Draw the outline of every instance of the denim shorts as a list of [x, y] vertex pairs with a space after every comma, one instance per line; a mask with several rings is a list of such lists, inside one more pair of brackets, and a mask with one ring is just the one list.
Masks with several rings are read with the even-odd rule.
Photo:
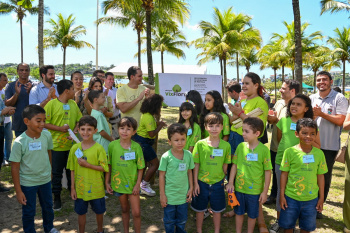
[[77, 214], [80, 215], [84, 215], [87, 213], [88, 207], [89, 202], [91, 206], [91, 207], [95, 214], [101, 214], [105, 213], [106, 209], [105, 204], [105, 198], [103, 197], [104, 198], [94, 199], [89, 201], [85, 201], [82, 199], [76, 199], [75, 201], [75, 205], [74, 209]]
[[208, 204], [210, 201], [210, 206], [213, 212], [222, 212], [226, 209], [226, 205], [224, 187], [224, 180], [222, 180], [214, 184], [210, 185], [199, 180], [198, 181], [198, 182], [200, 190], [200, 194], [197, 196], [193, 197], [191, 204], [191, 207], [194, 211], [199, 212], [203, 212], [207, 210]]
[[285, 210], [281, 209], [279, 221], [279, 227], [286, 229], [294, 229], [297, 221], [299, 218], [299, 228], [303, 230], [310, 232], [316, 230], [316, 218], [317, 212], [316, 207], [318, 200], [318, 198], [308, 201], [298, 201], [289, 197], [285, 195], [286, 201], [288, 206]]
[[256, 219], [258, 217], [259, 213], [259, 199], [260, 195], [255, 195], [247, 194], [236, 191], [235, 190], [235, 194], [237, 199], [240, 204], [240, 205], [235, 206], [234, 209], [235, 214], [240, 215], [244, 215], [246, 212], [248, 216], [248, 217], [252, 219]]
[[119, 197], [125, 194], [126, 193], [121, 193], [113, 191], [113, 195], [117, 197]]
[[158, 157], [152, 146], [154, 143], [154, 139], [145, 138], [140, 136], [136, 134], [131, 138], [135, 141], [140, 144], [141, 147], [143, 152], [144, 159], [147, 163], [148, 162]]

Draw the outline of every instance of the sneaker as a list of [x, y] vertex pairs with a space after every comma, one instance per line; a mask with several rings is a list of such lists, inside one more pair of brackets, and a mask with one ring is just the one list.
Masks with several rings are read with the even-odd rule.
[[270, 195], [267, 199], [265, 203], [263, 204], [270, 205], [276, 203], [276, 197]]
[[60, 211], [62, 207], [61, 201], [60, 194], [55, 194], [54, 197], [54, 201], [53, 210], [56, 211]]
[[49, 233], [59, 233], [61, 232], [56, 229], [57, 228], [52, 228]]
[[280, 227], [278, 223], [278, 219], [274, 224], [271, 225], [270, 229], [270, 233], [278, 233], [280, 229]]
[[3, 193], [11, 191], [10, 190], [10, 189], [3, 186], [0, 186], [0, 193]]
[[142, 194], [153, 197], [154, 195], [155, 197], [156, 193], [150, 186], [150, 183], [146, 182], [142, 181], [144, 182], [141, 182], [140, 188], [141, 194]]
[[316, 219], [323, 219], [324, 217], [322, 213], [321, 212], [317, 212]]

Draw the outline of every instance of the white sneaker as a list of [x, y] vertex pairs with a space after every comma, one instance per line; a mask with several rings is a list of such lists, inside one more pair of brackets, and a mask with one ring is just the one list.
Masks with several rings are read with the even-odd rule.
[[279, 223], [278, 225], [278, 221], [277, 221], [273, 224], [272, 224], [269, 231], [271, 232], [269, 233], [278, 233], [280, 228]]
[[52, 228], [49, 233], [60, 233], [56, 228]]
[[155, 197], [156, 193], [150, 186], [150, 183], [142, 182], [141, 181], [140, 188], [141, 194], [142, 194], [153, 197], [154, 195]]

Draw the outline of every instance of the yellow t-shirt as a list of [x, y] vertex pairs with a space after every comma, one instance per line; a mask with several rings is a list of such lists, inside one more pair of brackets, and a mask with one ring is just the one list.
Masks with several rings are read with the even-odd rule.
[[141, 117], [139, 126], [137, 130], [137, 134], [142, 137], [145, 138], [153, 139], [157, 136], [151, 137], [149, 136], [148, 132], [150, 131], [154, 131], [157, 127], [156, 121], [154, 117], [154, 116], [149, 113], [144, 113], [146, 114], [142, 114]]
[[[139, 97], [140, 93], [146, 89], [146, 87], [142, 85], [139, 85], [137, 89], [133, 89], [128, 86], [129, 85], [124, 85], [118, 89], [117, 94], [117, 101], [118, 103], [131, 102], [137, 98]], [[121, 111], [121, 117], [126, 117], [124, 116], [133, 117], [139, 124], [141, 116], [140, 108], [141, 108], [142, 101], [139, 101], [137, 105], [133, 108], [127, 112], [123, 113]]]
[[[74, 100], [68, 100], [67, 104], [62, 103], [57, 98], [50, 101], [46, 104], [44, 108], [46, 112], [46, 123], [58, 126], [63, 126], [67, 123], [72, 130], [75, 128], [76, 124], [80, 119], [82, 115], [79, 108]], [[53, 151], [66, 151], [70, 150], [73, 144], [71, 140], [67, 139], [69, 132], [64, 132], [49, 130], [52, 136], [53, 144]]]

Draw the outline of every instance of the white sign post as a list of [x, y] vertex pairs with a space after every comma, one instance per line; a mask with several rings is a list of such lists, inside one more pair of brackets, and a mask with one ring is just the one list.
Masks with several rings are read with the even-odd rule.
[[174, 107], [178, 107], [185, 101], [185, 97], [187, 93], [191, 90], [197, 90], [201, 95], [204, 101], [205, 94], [209, 91], [214, 90], [218, 91], [221, 95], [222, 89], [222, 79], [221, 75], [211, 75], [189, 74], [161, 73], [158, 73], [160, 74], [156, 74], [155, 83], [155, 89], [156, 93], [162, 95], [164, 98], [164, 103], [169, 106]]

